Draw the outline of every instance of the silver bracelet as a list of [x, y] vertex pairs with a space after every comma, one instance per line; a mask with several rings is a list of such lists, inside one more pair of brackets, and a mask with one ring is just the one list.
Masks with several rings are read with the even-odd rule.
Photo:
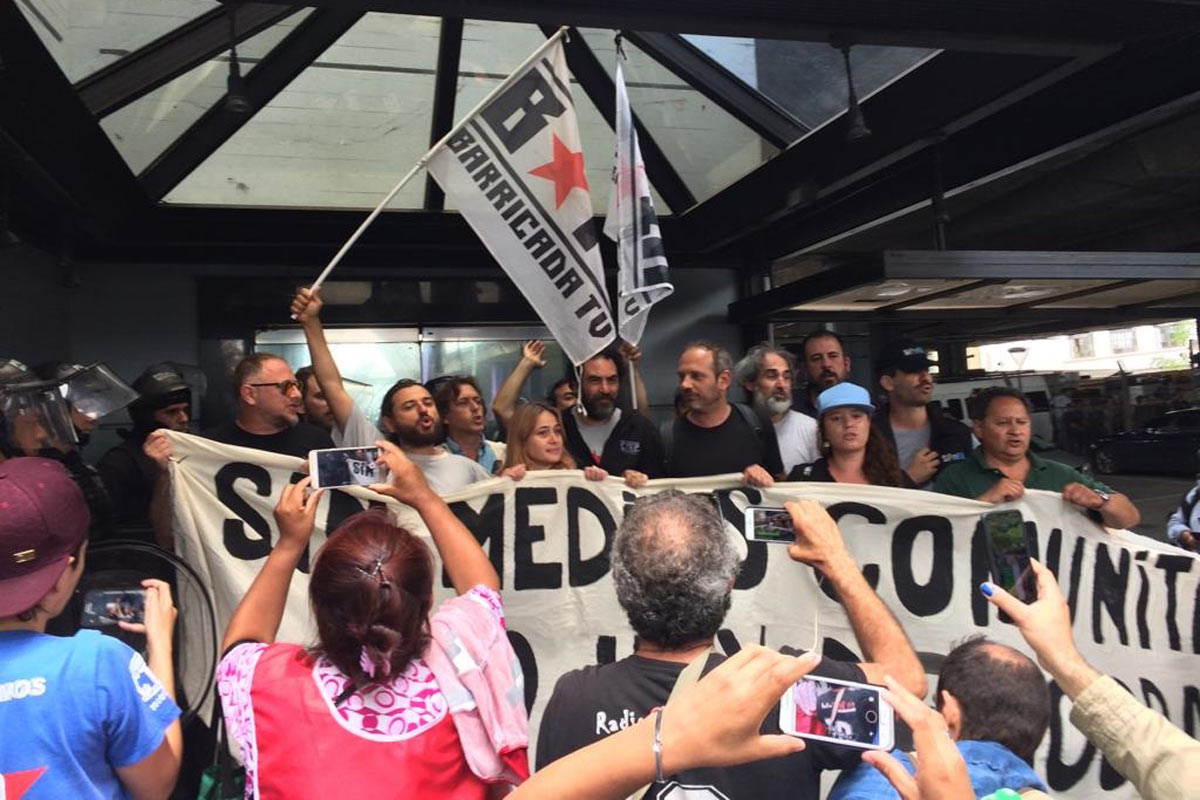
[[662, 766], [662, 751], [661, 728], [663, 712], [663, 707], [657, 707], [655, 710], [655, 722], [653, 740], [653, 749], [655, 760], [655, 768], [656, 782], [665, 782]]

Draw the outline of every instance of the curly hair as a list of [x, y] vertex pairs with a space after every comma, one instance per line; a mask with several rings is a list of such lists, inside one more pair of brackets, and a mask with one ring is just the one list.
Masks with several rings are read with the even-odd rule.
[[611, 551], [612, 571], [618, 599], [636, 633], [643, 640], [668, 649], [678, 649], [716, 635], [729, 609], [733, 583], [740, 567], [740, 559], [721, 518], [711, 504], [702, 497], [671, 489], [635, 501], [618, 528]]

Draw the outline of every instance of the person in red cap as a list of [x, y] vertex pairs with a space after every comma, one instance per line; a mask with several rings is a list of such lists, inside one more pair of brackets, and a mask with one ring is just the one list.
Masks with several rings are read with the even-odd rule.
[[146, 580], [145, 624], [119, 623], [125, 630], [146, 633], [150, 664], [124, 643], [93, 630], [82, 630], [69, 638], [45, 634], [47, 622], [62, 612], [82, 575], [90, 515], [83, 493], [58, 461], [23, 456], [0, 463], [0, 743], [0, 796], [33, 798], [97, 797], [110, 798], [166, 797], [174, 785], [181, 761], [182, 736], [174, 697], [171, 636], [176, 614], [166, 583]]

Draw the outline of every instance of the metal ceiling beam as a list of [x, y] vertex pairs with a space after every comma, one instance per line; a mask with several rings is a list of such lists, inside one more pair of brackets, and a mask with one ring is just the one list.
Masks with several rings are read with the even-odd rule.
[[777, 288], [730, 303], [728, 307], [728, 316], [730, 323], [741, 324], [764, 321], [768, 317], [773, 318], [781, 310], [845, 292], [866, 284], [887, 279], [882, 259], [865, 259], [859, 258], [849, 262], [785, 284]]
[[[969, 127], [963, 127], [941, 143], [944, 185], [951, 187], [976, 187], [1007, 174], [1012, 167], [1051, 151], [1062, 153], [1064, 147], [1089, 147], [1093, 134], [1200, 92], [1200, 36], [1191, 34], [1164, 41], [1140, 43], [1065, 77], [1035, 93], [1020, 90], [1020, 97]], [[764, 251], [775, 257], [801, 252], [847, 231], [928, 200], [931, 165], [928, 158], [905, 158], [871, 176], [869, 191], [863, 191], [865, 182], [843, 186], [806, 205], [789, 210], [762, 233]], [[721, 199], [731, 203], [737, 195], [727, 191]], [[874, 119], [868, 114], [868, 124], [875, 126]]]
[[936, 300], [955, 296], [981, 288], [992, 285], [1007, 283], [1007, 280], [999, 279], [984, 279], [973, 281], [957, 286], [912, 297], [876, 308], [877, 313], [885, 314]]
[[[571, 72], [609, 126], [615, 130], [615, 84], [579, 32], [573, 28], [564, 46], [565, 55]], [[696, 199], [650, 133], [634, 112], [633, 118], [647, 176], [673, 213], [679, 213], [695, 205]], [[551, 26], [542, 26], [542, 30], [548, 37], [558, 29]]]
[[243, 114], [227, 110], [223, 97], [198, 120], [139, 176], [147, 193], [156, 200], [160, 200], [244, 125], [317, 58], [363, 16], [361, 10], [320, 10], [312, 13], [266, 56], [245, 79], [246, 94], [251, 103], [252, 112]]
[[[110, 114], [230, 48], [229, 6], [221, 6], [203, 14], [85, 78], [75, 85], [81, 100], [98, 119]], [[236, 40], [239, 44], [299, 11], [295, 6], [251, 2], [236, 5]]]
[[576, 0], [318, 0], [307, 0], [306, 5], [413, 14], [441, 15], [448, 13], [467, 18], [553, 25], [565, 24], [592, 27], [828, 42], [831, 32], [841, 32], [859, 43], [1031, 54], [1077, 55], [1092, 48], [1200, 25], [1200, 10], [1188, 3], [1169, 4], [1148, 0], [1093, 0], [1085, 14], [1072, 0], [1008, 0], [1002, 3], [965, 3], [960, 0], [915, 0], [903, 4], [888, 0], [756, 0], [752, 3], [731, 3], [726, 0], [693, 0], [682, 14], [678, 0], [608, 0], [602, 4]]
[[623, 31], [624, 37], [773, 145], [784, 148], [808, 133], [810, 129], [793, 118], [787, 111], [761, 93], [748, 86], [735, 75], [677, 33]]
[[893, 279], [970, 279], [1030, 280], [1045, 279], [1082, 280], [1126, 280], [1132, 278], [1170, 280], [1200, 280], [1200, 254], [1193, 253], [978, 250], [886, 250], [882, 255], [887, 277]]
[[[90, 231], [123, 226], [149, 207], [148, 199], [122, 158], [79, 99], [59, 67], [15, 3], [0, 1], [0, 157], [44, 198], [49, 198], [54, 207], [74, 219], [80, 218]], [[19, 217], [19, 208], [11, 216]]]
[[[441, 21], [431, 125], [430, 142], [431, 147], [450, 131], [453, 125], [462, 45], [463, 21], [462, 17], [444, 17]], [[425, 189], [424, 208], [431, 210], [444, 210], [445, 192], [427, 172]]]

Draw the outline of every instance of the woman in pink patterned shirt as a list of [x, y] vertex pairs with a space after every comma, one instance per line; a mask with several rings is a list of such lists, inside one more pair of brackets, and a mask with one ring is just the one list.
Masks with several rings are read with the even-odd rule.
[[510, 691], [520, 680], [520, 670], [505, 634], [498, 576], [474, 537], [428, 486], [418, 468], [390, 443], [378, 442], [393, 482], [372, 488], [416, 509], [426, 524], [458, 596], [445, 602], [431, 618], [434, 563], [428, 546], [381, 511], [365, 511], [344, 521], [318, 553], [312, 568], [309, 595], [317, 630], [317, 644], [311, 647], [274, 642], [294, 572], [308, 548], [320, 491], [306, 495], [309, 478], [287, 487], [274, 513], [281, 537], [231, 619], [223, 643], [225, 655], [218, 668], [218, 687], [230, 736], [237, 742], [247, 771], [247, 797], [410, 797], [479, 800], [502, 794], [528, 776], [525, 710]]

